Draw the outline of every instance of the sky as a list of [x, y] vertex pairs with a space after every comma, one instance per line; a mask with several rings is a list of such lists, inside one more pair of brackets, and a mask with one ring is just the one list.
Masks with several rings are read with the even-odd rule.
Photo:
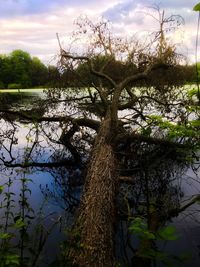
[[21, 49], [28, 52], [33, 56], [37, 56], [46, 64], [54, 64], [55, 58], [59, 51], [58, 43], [56, 37], [56, 33], [59, 33], [60, 38], [63, 45], [68, 42], [70, 34], [75, 28], [74, 21], [81, 15], [86, 15], [94, 21], [101, 16], [107, 19], [113, 24], [113, 28], [119, 33], [124, 36], [129, 35], [155, 31], [157, 26], [151, 16], [147, 15], [150, 11], [149, 7], [155, 5], [159, 5], [160, 9], [164, 9], [167, 17], [173, 14], [178, 14], [182, 16], [184, 20], [184, 24], [174, 33], [173, 40], [177, 44], [179, 51], [185, 55], [192, 64], [194, 62], [195, 54], [195, 42], [197, 25], [198, 13], [192, 10], [195, 4], [197, 4], [199, 0], [106, 0], [17, 0], [0, 0], [0, 54], [7, 54], [16, 49]]

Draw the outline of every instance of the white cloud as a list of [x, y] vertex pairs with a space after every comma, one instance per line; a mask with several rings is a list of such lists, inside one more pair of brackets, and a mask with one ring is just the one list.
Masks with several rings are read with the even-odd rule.
[[[144, 6], [152, 5], [155, 1], [147, 0], [132, 0], [128, 1], [110, 0], [95, 1], [90, 0], [86, 1], [76, 0], [56, 0], [58, 1], [48, 0], [43, 1], [35, 0], [0, 0], [0, 54], [4, 53], [8, 53], [15, 49], [21, 49], [27, 51], [34, 56], [39, 56], [44, 62], [48, 63], [58, 51], [58, 44], [56, 38], [56, 32], [58, 32], [62, 40], [68, 40], [69, 35], [74, 28], [73, 21], [81, 14], [87, 14], [95, 21], [96, 17], [103, 15], [110, 19], [118, 33], [129, 35], [139, 32], [151, 31], [155, 29], [155, 21], [144, 15], [139, 10], [144, 10]], [[185, 49], [192, 58], [192, 48], [196, 30], [197, 14], [192, 9], [197, 0], [165, 0], [161, 1], [161, 8], [165, 7], [168, 14], [173, 13], [182, 15], [186, 20], [184, 39], [181, 36]]]
[[15, 49], [20, 49], [25, 50], [35, 56], [41, 56], [41, 59], [47, 62], [58, 52], [58, 45], [56, 37], [56, 33], [59, 32], [61, 38], [66, 39], [72, 31], [74, 26], [73, 23], [76, 18], [81, 14], [88, 14], [94, 19], [96, 16], [101, 14], [101, 11], [112, 4], [111, 0], [108, 5], [107, 1], [102, 1], [101, 7], [93, 3], [89, 5], [84, 5], [78, 7], [69, 6], [71, 7], [61, 5], [50, 12], [35, 14], [19, 16], [15, 16], [10, 18], [5, 17], [0, 19], [0, 54], [4, 53], [8, 53]]

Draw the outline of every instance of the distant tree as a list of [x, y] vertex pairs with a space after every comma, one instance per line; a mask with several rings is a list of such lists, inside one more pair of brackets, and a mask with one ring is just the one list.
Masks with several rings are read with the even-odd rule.
[[54, 86], [59, 86], [60, 84], [61, 73], [57, 67], [52, 65], [51, 65], [49, 66], [48, 67], [48, 71], [47, 78], [48, 76], [47, 83], [50, 86], [56, 87]]
[[[113, 78], [117, 79], [119, 81], [123, 79], [128, 73], [138, 73], [139, 71], [137, 67], [134, 63], [128, 61], [126, 62], [122, 62], [121, 60], [117, 60], [117, 59], [110, 55], [103, 55], [99, 54], [101, 55], [94, 55], [91, 59], [93, 63], [94, 68], [99, 71], [103, 71], [108, 75]], [[82, 85], [89, 86], [98, 86], [99, 84], [99, 78], [95, 76], [92, 74], [88, 65], [86, 62], [81, 62], [78, 66], [76, 70], [77, 76], [77, 80], [78, 82], [82, 82]], [[110, 84], [106, 79], [102, 79], [102, 85], [109, 87], [111, 85]], [[82, 77], [81, 79], [79, 78]]]
[[7, 88], [8, 84], [13, 82], [13, 75], [11, 63], [9, 57], [5, 55], [0, 55], [0, 79], [4, 85], [5, 88]]
[[4, 89], [5, 87], [4, 83], [1, 81], [0, 82], [0, 89]]
[[30, 74], [32, 86], [38, 86], [45, 85], [46, 81], [47, 83], [48, 72], [48, 68], [41, 62], [39, 58], [35, 57], [33, 57], [31, 63], [30, 70]]
[[0, 80], [4, 86], [6, 88], [7, 88], [9, 84], [16, 84], [21, 85], [22, 88], [27, 88], [31, 86], [38, 86], [43, 85], [47, 82], [48, 76], [48, 71], [46, 66], [36, 57], [31, 58], [30, 54], [24, 51], [20, 50], [15, 50], [8, 55], [0, 55]]
[[[183, 80], [184, 78], [185, 83], [191, 83], [195, 84], [197, 79], [196, 65], [192, 64], [193, 65], [181, 65], [180, 68], [182, 75]], [[200, 78], [200, 63], [197, 64], [198, 68], [198, 74]]]
[[21, 50], [15, 50], [10, 54], [9, 58], [12, 69], [11, 71], [12, 83], [16, 83], [21, 84], [22, 88], [26, 88], [31, 86], [31, 77], [30, 73], [31, 65], [31, 57], [28, 53]]

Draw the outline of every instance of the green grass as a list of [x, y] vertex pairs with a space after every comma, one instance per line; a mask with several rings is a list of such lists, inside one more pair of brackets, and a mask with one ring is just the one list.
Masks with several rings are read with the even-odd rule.
[[43, 89], [43, 88], [36, 89], [38, 88], [29, 88], [25, 89], [0, 89], [0, 93], [17, 93], [19, 92], [24, 93], [39, 92], [44, 92], [42, 91], [46, 88]]

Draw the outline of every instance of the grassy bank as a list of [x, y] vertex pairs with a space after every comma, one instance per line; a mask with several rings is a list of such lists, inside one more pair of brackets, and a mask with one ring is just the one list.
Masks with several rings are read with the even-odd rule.
[[26, 89], [0, 89], [0, 93], [20, 93], [18, 92], [22, 93], [26, 93], [37, 92], [44, 92], [42, 91], [46, 88], [28, 88]]

